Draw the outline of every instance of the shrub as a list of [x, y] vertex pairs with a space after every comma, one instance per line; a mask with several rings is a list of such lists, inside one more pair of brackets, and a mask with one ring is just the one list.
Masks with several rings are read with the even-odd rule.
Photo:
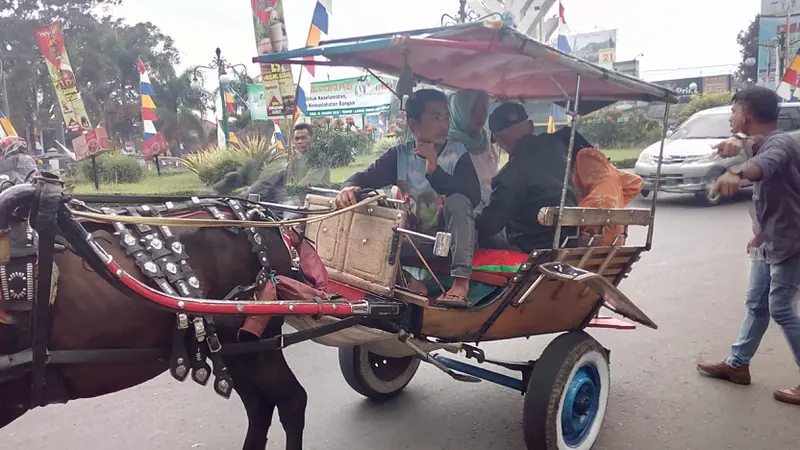
[[211, 185], [218, 182], [223, 179], [226, 174], [236, 171], [243, 166], [243, 162], [239, 160], [233, 155], [228, 155], [227, 157], [223, 157], [211, 164], [201, 166], [196, 172], [201, 181], [206, 185]]
[[635, 166], [638, 159], [639, 158], [629, 158], [627, 159], [623, 159], [618, 161], [614, 161], [612, 164], [616, 167], [620, 169], [633, 169]]
[[405, 112], [401, 116], [389, 122], [388, 126], [388, 130], [387, 137], [395, 137], [399, 139], [401, 143], [406, 141], [409, 138], [411, 138], [410, 130], [408, 128], [407, 122], [405, 118]]
[[391, 136], [385, 136], [375, 141], [372, 145], [372, 154], [382, 154], [401, 143], [401, 139], [399, 137]]
[[[134, 157], [123, 155], [115, 150], [101, 155], [96, 158], [96, 165], [98, 178], [101, 183], [137, 183], [144, 177], [144, 169], [139, 161]], [[87, 180], [91, 181], [95, 179], [94, 169], [95, 165], [88, 159], [80, 162], [81, 173]]]
[[722, 92], [724, 93], [702, 94], [696, 94], [692, 96], [688, 105], [678, 114], [676, 123], [679, 125], [696, 113], [700, 111], [714, 107], [727, 105], [731, 102], [732, 94], [729, 92]]
[[221, 149], [217, 146], [213, 146], [179, 159], [180, 163], [189, 170], [195, 173], [205, 185], [211, 186], [223, 180], [225, 176], [233, 172], [244, 172], [240, 178], [254, 181], [258, 176], [260, 170], [280, 159], [284, 155], [269, 140], [261, 136], [247, 137], [242, 143], [232, 145], [227, 149]]
[[637, 147], [643, 145], [648, 145], [660, 138], [661, 128], [658, 121], [649, 118], [640, 111], [625, 114], [614, 108], [604, 108], [588, 116], [581, 124], [578, 130], [591, 143], [601, 148], [630, 147]]
[[308, 162], [311, 167], [327, 167], [332, 168], [348, 166], [354, 160], [356, 155], [365, 153], [370, 147], [371, 141], [367, 135], [359, 131], [351, 124], [347, 124], [337, 119], [317, 125], [313, 133], [313, 137], [308, 150]]

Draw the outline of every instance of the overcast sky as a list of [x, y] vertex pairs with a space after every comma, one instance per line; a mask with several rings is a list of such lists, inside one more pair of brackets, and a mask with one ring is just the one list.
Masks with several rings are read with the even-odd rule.
[[[642, 78], [658, 80], [729, 72], [729, 67], [708, 67], [718, 65], [735, 65], [740, 59], [736, 35], [750, 23], [760, 9], [760, 0], [682, 0], [660, 1], [632, 0], [563, 0], [567, 22], [573, 32], [588, 32], [597, 29], [618, 29], [617, 61], [630, 60], [640, 54]], [[187, 67], [211, 62], [216, 47], [220, 47], [225, 57], [232, 62], [249, 64], [251, 76], [259, 70], [249, 62], [256, 53], [249, 0], [123, 0], [123, 5], [109, 11], [131, 22], [151, 21], [174, 39], [182, 54], [182, 66]], [[438, 26], [442, 14], [457, 12], [459, 0], [333, 0], [333, 14], [330, 20], [330, 39], [410, 29]], [[304, 45], [316, 0], [284, 0], [290, 48], [296, 48]], [[707, 66], [705, 70], [662, 71], [658, 70], [690, 67]], [[332, 78], [352, 73], [331, 72]], [[325, 70], [319, 70], [317, 77], [325, 77]]]

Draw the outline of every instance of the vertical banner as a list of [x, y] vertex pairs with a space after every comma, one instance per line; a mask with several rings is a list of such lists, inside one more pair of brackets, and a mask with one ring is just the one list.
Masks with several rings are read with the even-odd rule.
[[[288, 50], [288, 41], [283, 11], [282, 0], [251, 0], [255, 37], [258, 54], [260, 56]], [[261, 77], [267, 103], [267, 113], [269, 117], [281, 117], [293, 114], [295, 110], [295, 90], [291, 66], [278, 64], [261, 64]]]
[[268, 120], [267, 109], [267, 105], [265, 97], [265, 90], [263, 85], [253, 84], [248, 84], [248, 103], [251, 116], [251, 120]]
[[49, 74], [54, 87], [67, 129], [71, 133], [84, 131], [92, 128], [86, 110], [76, 83], [76, 79], [68, 57], [64, 42], [64, 38], [60, 24], [54, 23], [41, 26], [36, 30], [36, 36], [45, 59]]
[[149, 73], [140, 57], [138, 64], [138, 68], [140, 76], [140, 98], [142, 109], [143, 138], [142, 147], [142, 151], [145, 161], [151, 161], [156, 157], [168, 150], [168, 145], [163, 134], [158, 132], [155, 126], [155, 121], [157, 120], [156, 109], [157, 109], [153, 99], [154, 93], [149, 77]]

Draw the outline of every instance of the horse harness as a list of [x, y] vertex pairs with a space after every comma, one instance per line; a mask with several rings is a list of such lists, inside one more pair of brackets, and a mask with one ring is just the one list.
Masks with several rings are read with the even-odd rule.
[[[168, 226], [152, 226], [144, 224], [126, 225], [119, 222], [111, 223], [120, 238], [119, 244], [147, 278], [164, 293], [191, 298], [204, 298], [203, 291], [199, 280], [188, 262], [189, 258], [177, 235]], [[233, 384], [219, 350], [223, 349], [218, 336], [213, 316], [192, 316], [185, 313], [177, 313], [177, 324], [173, 339], [170, 360], [170, 374], [179, 381], [185, 381], [191, 369], [191, 379], [201, 385], [206, 385], [212, 372], [215, 378], [214, 391], [227, 399], [231, 396]], [[163, 205], [143, 205], [112, 209], [107, 207], [100, 208], [104, 214], [112, 216], [152, 217], [182, 215], [205, 211], [216, 219], [227, 219], [229, 214], [240, 220], [260, 219], [269, 220], [276, 219], [261, 207], [246, 208], [239, 199], [200, 199], [196, 197], [188, 202], [178, 203], [168, 202]], [[264, 285], [272, 273], [263, 236], [254, 228], [245, 228], [244, 231], [262, 267], [253, 285], [245, 287], [239, 287], [227, 295], [226, 299], [251, 292]], [[230, 233], [239, 234], [241, 230], [234, 228], [225, 228]]]
[[[213, 316], [195, 316], [180, 312], [176, 313], [176, 326], [170, 349], [69, 350], [49, 351], [49, 308], [55, 299], [58, 273], [53, 260], [55, 251], [63, 251], [65, 247], [56, 243], [58, 214], [71, 214], [64, 205], [61, 180], [44, 176], [35, 180], [37, 188], [28, 222], [21, 218], [10, 226], [11, 246], [5, 259], [0, 244], [0, 309], [16, 313], [12, 318], [27, 316], [28, 320], [15, 320], [18, 338], [16, 354], [0, 355], [0, 382], [17, 377], [29, 366], [32, 375], [31, 408], [66, 401], [64, 388], [57, 376], [46, 370], [47, 364], [97, 363], [169, 358], [169, 371], [176, 380], [183, 381], [190, 375], [197, 384], [205, 385], [213, 373], [215, 392], [228, 399], [233, 391], [233, 383], [222, 358], [224, 354], [235, 354], [282, 349], [290, 345], [343, 329], [356, 324], [355, 318], [342, 320], [333, 327], [325, 327], [248, 342], [226, 344], [224, 351]], [[165, 293], [190, 298], [203, 298], [202, 285], [188, 262], [190, 258], [178, 237], [168, 226], [130, 225], [113, 222], [115, 233], [120, 239], [119, 244], [153, 285]], [[227, 219], [229, 215], [239, 220], [276, 220], [271, 212], [258, 204], [234, 198], [193, 198], [184, 202], [99, 209], [105, 214], [112, 216], [158, 217], [207, 213], [217, 219]], [[251, 293], [273, 278], [264, 237], [254, 228], [224, 228], [232, 234], [245, 233], [262, 267], [254, 283], [233, 289], [224, 299], [229, 300]], [[73, 198], [69, 203], [76, 207], [98, 211]], [[115, 285], [108, 272], [95, 271], [103, 278]], [[295, 268], [297, 276], [303, 275]]]

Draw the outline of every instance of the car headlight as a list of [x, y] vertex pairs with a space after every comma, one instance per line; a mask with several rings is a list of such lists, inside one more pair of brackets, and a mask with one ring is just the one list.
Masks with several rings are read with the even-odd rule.
[[639, 157], [637, 162], [639, 163], [646, 164], [651, 164], [656, 162], [656, 157], [653, 155], [648, 153], [642, 152]]
[[687, 157], [683, 163], [708, 163], [716, 161], [720, 159], [719, 155], [715, 151], [707, 154]]

